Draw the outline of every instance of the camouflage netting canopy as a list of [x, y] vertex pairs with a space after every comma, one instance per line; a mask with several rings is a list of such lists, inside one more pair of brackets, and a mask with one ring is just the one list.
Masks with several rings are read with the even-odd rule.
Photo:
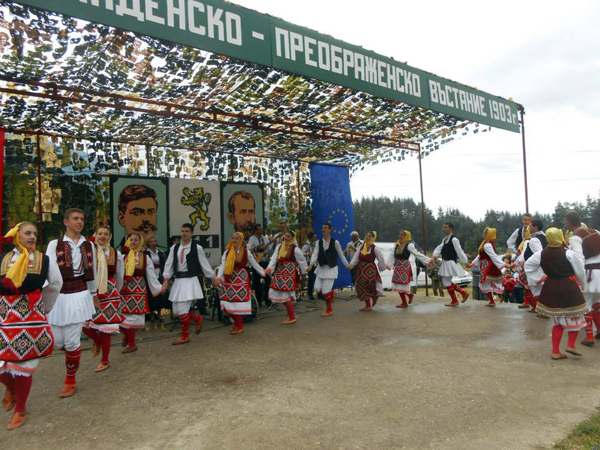
[[[6, 153], [5, 220], [43, 217], [44, 222], [56, 221], [65, 205], [97, 199], [93, 212], [99, 221], [106, 219], [107, 175], [116, 174], [217, 179], [265, 183], [268, 221], [275, 224], [281, 217], [293, 222], [310, 219], [310, 178], [307, 164], [316, 161], [349, 166], [351, 173], [371, 164], [402, 159], [420, 149], [424, 156], [468, 132], [489, 131], [488, 127], [361, 92], [177, 44], [126, 31], [0, 0], [0, 126], [8, 129]], [[42, 190], [42, 212], [38, 211], [39, 186]]]

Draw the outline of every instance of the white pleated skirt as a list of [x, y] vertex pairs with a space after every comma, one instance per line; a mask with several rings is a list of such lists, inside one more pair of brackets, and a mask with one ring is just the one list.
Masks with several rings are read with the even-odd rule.
[[94, 306], [92, 297], [89, 291], [87, 290], [77, 293], [59, 294], [55, 304], [47, 317], [49, 325], [64, 326], [72, 324], [81, 323], [91, 320], [96, 311]]

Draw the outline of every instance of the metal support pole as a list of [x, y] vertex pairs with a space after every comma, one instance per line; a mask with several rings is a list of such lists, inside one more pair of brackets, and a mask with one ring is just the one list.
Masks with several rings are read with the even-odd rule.
[[298, 241], [299, 245], [302, 241], [303, 233], [303, 215], [302, 206], [301, 183], [301, 179], [300, 175], [301, 167], [301, 163], [298, 159], [297, 164], [297, 184], [298, 206], [299, 206], [298, 213], [299, 226], [298, 233]]
[[524, 181], [525, 193], [525, 201], [526, 213], [529, 213], [528, 187], [527, 170], [526, 149], [525, 136], [524, 113], [524, 107], [521, 105], [519, 105], [520, 117], [521, 128], [522, 140], [523, 162]]
[[230, 153], [230, 161], [229, 180], [231, 182], [233, 182], [235, 177], [235, 169], [234, 165], [235, 157], [233, 153]]
[[147, 177], [150, 177], [150, 163], [149, 158], [150, 160], [151, 146], [148, 144], [145, 145], [146, 157], [146, 167]]
[[[419, 149], [418, 157], [419, 161], [419, 166], [420, 186], [421, 198], [422, 220], [423, 246], [423, 251], [426, 255], [427, 251], [427, 239], [425, 218], [425, 214], [424, 191], [423, 187], [422, 164], [422, 156], [420, 148]], [[425, 279], [426, 297], [428, 297], [428, 275], [426, 269], [425, 274]]]
[[42, 184], [41, 167], [42, 163], [41, 156], [41, 152], [40, 133], [37, 133], [36, 137], [37, 151], [37, 170], [38, 192], [38, 202], [39, 224], [39, 247], [43, 249], [44, 243], [44, 235], [43, 216], [42, 193]]

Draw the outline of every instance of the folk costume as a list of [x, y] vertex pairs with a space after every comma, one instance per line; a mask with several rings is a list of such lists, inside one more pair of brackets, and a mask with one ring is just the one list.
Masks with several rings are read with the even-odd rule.
[[417, 250], [415, 245], [412, 240], [412, 236], [409, 231], [404, 230], [405, 235], [403, 239], [396, 241], [393, 254], [393, 265], [392, 290], [399, 293], [402, 300], [402, 304], [396, 306], [399, 308], [406, 308], [412, 302], [414, 295], [411, 291], [411, 286], [416, 286], [416, 266], [411, 263], [411, 255], [413, 256], [424, 264], [428, 264], [430, 258]]
[[276, 247], [271, 259], [269, 266], [273, 274], [269, 294], [269, 301], [276, 303], [283, 303], [286, 307], [288, 314], [288, 320], [284, 321], [285, 324], [295, 323], [296, 319], [294, 303], [296, 300], [296, 291], [299, 283], [300, 277], [307, 269], [308, 265], [303, 253], [294, 239], [293, 243], [288, 244], [284, 241]]
[[50, 242], [46, 250], [46, 255], [59, 267], [63, 281], [62, 287], [55, 304], [47, 317], [54, 336], [56, 348], [65, 350], [66, 368], [66, 375], [65, 384], [59, 395], [63, 398], [71, 396], [76, 392], [76, 374], [80, 365], [81, 351], [80, 338], [84, 323], [92, 319], [96, 312], [93, 299], [97, 292], [95, 275], [96, 259], [96, 250], [93, 244], [80, 234], [77, 244], [66, 235], [61, 238]]
[[554, 319], [554, 326], [552, 332], [553, 349], [552, 354], [552, 359], [563, 359], [567, 357], [561, 353], [559, 348], [564, 330], [568, 332], [568, 345], [566, 351], [577, 356], [582, 355], [574, 348], [579, 330], [585, 327], [586, 322], [584, 316], [589, 310], [580, 287], [585, 284], [585, 273], [583, 261], [578, 254], [571, 250], [567, 250], [562, 230], [555, 228], [549, 228], [546, 233], [548, 245], [546, 249], [537, 252], [529, 258], [525, 264], [525, 269], [527, 273], [533, 272], [540, 268], [545, 272], [546, 278], [538, 301], [537, 308], [541, 313]]
[[330, 236], [328, 240], [322, 239], [318, 240], [310, 263], [314, 266], [318, 261], [318, 266], [315, 271], [316, 279], [314, 288], [316, 292], [321, 292], [326, 302], [327, 307], [322, 316], [326, 317], [333, 314], [333, 308], [332, 306], [334, 298], [333, 284], [338, 275], [338, 256], [345, 267], [349, 264], [344, 255], [339, 241]]
[[121, 345], [125, 348], [122, 353], [130, 353], [137, 350], [136, 339], [136, 330], [144, 328], [145, 322], [145, 316], [149, 311], [148, 290], [154, 295], [160, 293], [162, 286], [159, 282], [151, 260], [142, 250], [143, 244], [143, 238], [137, 249], [131, 249], [129, 238], [122, 249], [127, 253], [124, 259], [125, 269], [124, 284], [121, 290], [121, 294], [124, 303], [122, 311], [125, 320], [119, 325], [124, 337]]
[[534, 283], [529, 283], [524, 269], [525, 259], [525, 253], [529, 245], [531, 235], [528, 227], [526, 228], [523, 234], [523, 239], [519, 245], [517, 251], [517, 256], [515, 260], [517, 265], [518, 277], [518, 283], [523, 287], [524, 293], [524, 300], [522, 304], [517, 307], [520, 308], [529, 308], [531, 307], [530, 312], [536, 312], [537, 297], [534, 297], [529, 284], [536, 284]]
[[96, 276], [100, 308], [90, 321], [85, 322], [83, 331], [94, 343], [91, 354], [95, 357], [102, 352], [101, 361], [95, 372], [106, 370], [109, 366], [109, 356], [111, 344], [111, 336], [119, 333], [119, 326], [125, 319], [122, 313], [124, 302], [120, 292], [123, 287], [125, 270], [123, 255], [108, 244], [102, 245], [94, 241], [97, 250], [96, 259], [97, 263]]
[[[267, 255], [269, 251], [270, 241], [265, 235], [257, 236], [254, 234], [249, 238], [247, 247], [255, 254], [260, 254], [260, 259], [256, 261], [261, 267], [262, 269], [266, 269], [269, 264], [269, 259]], [[269, 304], [268, 295], [268, 288], [271, 282], [271, 278], [268, 274], [264, 276], [264, 289], [263, 286], [263, 282], [261, 279], [261, 273], [252, 268], [253, 274], [253, 287], [259, 306], [263, 303]]]
[[463, 250], [458, 239], [453, 234], [445, 236], [440, 245], [433, 251], [432, 257], [433, 261], [441, 255], [442, 261], [438, 275], [442, 278], [442, 285], [447, 289], [452, 301], [445, 306], [458, 306], [458, 301], [456, 296], [456, 292], [460, 293], [462, 297], [462, 302], [467, 301], [469, 294], [463, 289], [451, 281], [454, 276], [463, 276], [465, 272], [457, 261], [459, 259], [466, 264], [468, 259]]
[[495, 245], [498, 231], [494, 228], [487, 228], [484, 238], [479, 247], [477, 256], [472, 264], [480, 268], [480, 275], [479, 288], [481, 292], [486, 294], [489, 302], [486, 306], [495, 307], [494, 294], [502, 295], [504, 291], [502, 281], [504, 276], [503, 271], [507, 266], [496, 252]]
[[[154, 322], [157, 317], [162, 323], [161, 314], [161, 309], [171, 309], [171, 303], [169, 302], [167, 293], [163, 293], [149, 298], [149, 307], [152, 321]], [[165, 253], [158, 249], [154, 250], [148, 248], [144, 251], [150, 258], [158, 280], [162, 284], [164, 279], [162, 275], [163, 273], [167, 257]]]
[[350, 264], [351, 267], [356, 267], [355, 287], [358, 298], [366, 304], [360, 311], [372, 311], [371, 300], [373, 300], [373, 306], [375, 306], [379, 297], [384, 296], [380, 271], [386, 270], [386, 264], [384, 256], [381, 250], [374, 244], [375, 238], [367, 236], [359, 250], [354, 255]]
[[600, 233], [595, 229], [580, 227], [573, 234], [569, 240], [570, 249], [577, 254], [584, 260], [584, 264], [586, 279], [585, 285], [582, 285], [583, 289], [583, 294], [590, 312], [586, 316], [586, 339], [582, 343], [588, 346], [593, 345], [594, 339], [594, 323], [596, 326], [596, 339], [600, 339]]
[[12, 239], [16, 249], [2, 256], [0, 268], [0, 381], [7, 388], [2, 403], [5, 411], [11, 411], [14, 407], [14, 413], [8, 429], [18, 428], [25, 421], [26, 403], [32, 384], [32, 377], [39, 363], [39, 358], [50, 355], [53, 351], [54, 341], [52, 332], [46, 317], [47, 312], [51, 310], [62, 287], [62, 278], [58, 267], [55, 262], [37, 250], [30, 252], [19, 242], [18, 225], [5, 236]]
[[244, 332], [243, 315], [252, 315], [251, 296], [251, 280], [248, 266], [250, 265], [256, 272], [260, 276], [264, 276], [264, 270], [258, 263], [250, 251], [248, 251], [244, 244], [244, 233], [238, 232], [240, 239], [240, 243], [239, 247], [235, 247], [232, 239], [228, 244], [224, 253], [223, 252], [221, 263], [217, 270], [217, 277], [224, 281], [219, 293], [221, 309], [233, 320], [234, 324], [231, 330], [231, 334], [240, 334]]
[[172, 247], [166, 262], [163, 275], [165, 280], [175, 277], [169, 296], [173, 306], [173, 314], [179, 316], [182, 327], [181, 338], [173, 342], [173, 345], [180, 345], [190, 341], [189, 329], [191, 320], [195, 321], [197, 335], [202, 329], [203, 316], [190, 311], [193, 301], [202, 299], [204, 296], [198, 276], [202, 272], [206, 278], [214, 278], [215, 274], [207, 259], [203, 248], [191, 239], [187, 244], [181, 243], [176, 244]]
[[[526, 298], [524, 303], [527, 302], [531, 304], [531, 308], [528, 312], [537, 312], [537, 303], [542, 289], [544, 272], [540, 269], [536, 272], [531, 271], [529, 274], [526, 274], [527, 280]], [[527, 236], [530, 238], [525, 241], [523, 249], [523, 256], [522, 260], [526, 262], [533, 254], [547, 247], [547, 241], [543, 230], [529, 235], [529, 229]]]

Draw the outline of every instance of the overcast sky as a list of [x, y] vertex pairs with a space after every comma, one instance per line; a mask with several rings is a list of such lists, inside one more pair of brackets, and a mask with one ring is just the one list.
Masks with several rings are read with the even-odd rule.
[[[512, 97], [526, 107], [526, 136], [530, 207], [531, 211], [552, 212], [557, 201], [583, 201], [587, 195], [598, 196], [600, 192], [600, 145], [597, 138], [600, 128], [600, 1], [576, 1], [572, 2], [507, 0], [500, 3], [469, 1], [337, 0], [304, 0], [300, 2], [277, 0], [235, 0], [233, 2], [333, 36], [411, 65], [506, 98]], [[494, 129], [492, 132], [467, 137], [444, 147], [423, 160], [426, 205], [435, 210], [439, 207], [457, 207], [473, 218], [482, 218], [487, 209], [521, 211], [525, 210], [521, 135]], [[351, 184], [354, 200], [367, 196], [411, 197], [420, 202], [417, 159], [411, 158], [401, 162], [395, 162], [364, 170], [352, 178]]]

